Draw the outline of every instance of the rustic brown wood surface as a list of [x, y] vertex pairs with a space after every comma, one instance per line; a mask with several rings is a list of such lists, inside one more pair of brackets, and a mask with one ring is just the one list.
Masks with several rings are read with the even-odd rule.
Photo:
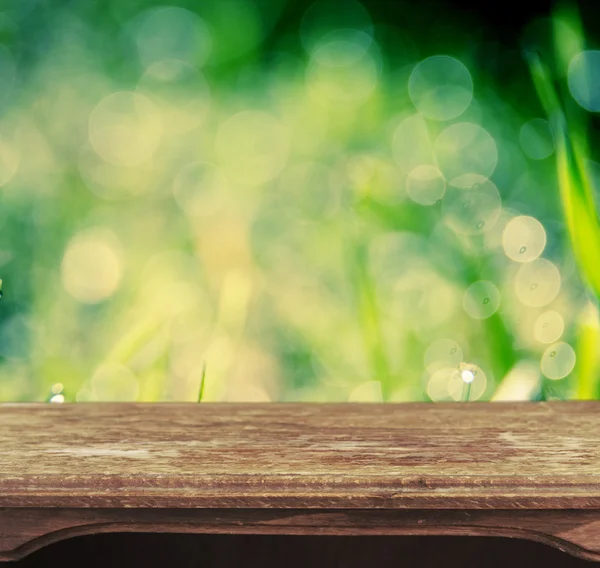
[[600, 560], [600, 515], [597, 511], [581, 510], [554, 511], [458, 510], [364, 510], [234, 509], [56, 509], [52, 508], [34, 509], [4, 509], [0, 516], [0, 560], [17, 559], [51, 543], [79, 535], [122, 532], [219, 534], [292, 535], [431, 535], [516, 537], [544, 543], [576, 556], [592, 560]]
[[0, 405], [0, 506], [138, 507], [447, 508], [600, 508], [600, 403], [572, 403], [392, 405], [357, 404], [325, 405], [270, 404], [266, 405], [188, 404]]
[[0, 559], [16, 558], [42, 545], [77, 534], [108, 531], [213, 532], [308, 534], [469, 534], [524, 537], [551, 544], [588, 558], [600, 559], [600, 403], [434, 404], [380, 405], [375, 404], [313, 405], [291, 404], [156, 404], [0, 405]]

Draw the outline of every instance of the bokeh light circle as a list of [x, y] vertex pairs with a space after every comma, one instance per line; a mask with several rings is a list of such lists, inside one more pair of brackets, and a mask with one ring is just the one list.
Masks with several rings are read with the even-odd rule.
[[195, 67], [187, 63], [176, 60], [163, 60], [155, 63], [149, 67], [140, 79], [137, 85], [137, 91], [149, 97], [158, 107], [162, 116], [164, 129], [167, 134], [174, 136], [179, 136], [196, 128], [205, 121], [209, 111], [211, 99], [209, 85], [202, 73]]
[[116, 239], [109, 234], [105, 236], [91, 232], [77, 235], [68, 243], [61, 265], [61, 275], [63, 287], [72, 297], [81, 302], [91, 304], [97, 303], [111, 296], [117, 289], [121, 281], [123, 268], [116, 244]]
[[392, 316], [417, 329], [430, 329], [438, 326], [449, 319], [456, 310], [456, 294], [454, 288], [432, 269], [424, 267], [420, 268], [416, 267], [405, 271], [393, 282], [390, 300], [390, 312]]
[[424, 356], [424, 364], [426, 369], [432, 373], [444, 367], [457, 367], [463, 359], [463, 350], [457, 342], [451, 339], [446, 338], [435, 341], [428, 346]]
[[175, 178], [173, 185], [173, 193], [176, 201], [180, 208], [188, 214], [194, 217], [203, 217], [212, 215], [221, 209], [228, 194], [228, 182], [226, 178], [214, 165], [203, 162], [194, 162], [184, 167]]
[[408, 117], [401, 121], [394, 131], [392, 143], [392, 149], [395, 162], [408, 174], [420, 166], [427, 165], [434, 167], [435, 161], [432, 144], [425, 120], [421, 115], [416, 114]]
[[160, 143], [162, 135], [162, 120], [158, 109], [146, 96], [135, 92], [124, 91], [111, 94], [103, 99], [91, 113], [89, 121], [89, 138], [92, 146], [99, 156], [110, 163], [122, 166], [135, 166], [149, 159], [157, 149]]
[[590, 50], [581, 52], [574, 56], [569, 65], [568, 72], [568, 83], [571, 94], [578, 104], [586, 110], [592, 112], [600, 112], [600, 51], [594, 50]]
[[563, 333], [565, 325], [563, 317], [556, 311], [551, 310], [542, 313], [536, 320], [534, 326], [534, 338], [541, 343], [548, 344], [558, 341]]
[[525, 123], [521, 128], [519, 134], [519, 142], [523, 151], [530, 159], [537, 160], [542, 160], [550, 156], [554, 151], [554, 137], [550, 125], [548, 121], [540, 118], [534, 118]]
[[327, 42], [333, 32], [337, 37], [350, 38], [354, 32], [362, 32], [365, 36], [372, 37], [373, 25], [370, 14], [364, 6], [355, 0], [345, 0], [342, 10], [336, 0], [317, 0], [308, 9], [303, 16], [300, 28], [300, 37], [303, 45], [308, 54], [312, 55]]
[[485, 319], [490, 317], [498, 310], [501, 300], [501, 295], [497, 287], [492, 282], [480, 280], [470, 285], [465, 292], [463, 300], [463, 306], [466, 313], [471, 317], [475, 319]]
[[485, 392], [487, 388], [487, 377], [482, 368], [477, 365], [470, 363], [462, 363], [456, 373], [451, 374], [448, 384], [448, 391], [451, 397], [455, 401], [460, 401], [462, 398], [466, 375], [469, 376], [470, 387], [469, 396], [469, 401], [478, 400]]
[[446, 186], [445, 181], [441, 173], [435, 166], [425, 165], [420, 165], [410, 172], [406, 179], [406, 189], [410, 198], [418, 204], [427, 206], [432, 205], [439, 201], [443, 196], [446, 190]]
[[212, 44], [211, 34], [207, 26], [199, 16], [183, 8], [174, 6], [164, 6], [151, 9], [141, 16], [141, 22], [134, 37], [141, 63], [146, 68], [158, 62], [168, 60], [178, 60], [196, 66], [202, 66], [209, 57]]
[[540, 366], [542, 372], [548, 379], [557, 380], [564, 378], [570, 374], [574, 367], [576, 362], [576, 354], [573, 348], [568, 344], [564, 342], [559, 342], [549, 346], [544, 352], [541, 359]]
[[346, 67], [354, 64], [362, 58], [368, 51], [373, 42], [373, 38], [363, 31], [350, 29], [336, 29], [324, 35], [316, 44], [312, 54], [312, 59], [322, 65], [333, 67]]
[[428, 118], [440, 121], [445, 121], [458, 117], [468, 108], [473, 96], [473, 81], [467, 68], [458, 60], [452, 57], [444, 55], [438, 55], [427, 58], [416, 65], [410, 76], [408, 88], [410, 97], [417, 110]]
[[312, 99], [323, 105], [329, 106], [343, 105], [347, 108], [358, 106], [362, 104], [371, 96], [377, 85], [379, 74], [375, 59], [367, 52], [363, 57], [345, 65], [332, 66], [323, 64], [316, 60], [312, 59], [306, 71], [306, 82]]
[[505, 253], [511, 260], [522, 263], [529, 262], [539, 257], [542, 253], [546, 245], [546, 232], [542, 224], [535, 218], [528, 216], [518, 216], [513, 218], [507, 223], [503, 232], [502, 241], [503, 248]]
[[383, 400], [381, 386], [381, 381], [367, 381], [362, 383], [353, 389], [349, 395], [348, 402], [382, 402]]
[[477, 124], [466, 122], [461, 122], [448, 127], [435, 139], [434, 148], [438, 165], [448, 183], [457, 187], [468, 188], [477, 183], [481, 183], [489, 178], [496, 168], [498, 157], [496, 144], [493, 137], [483, 128]]
[[127, 367], [123, 365], [115, 363], [105, 363], [96, 370], [91, 380], [92, 391], [97, 401], [110, 402], [133, 402], [137, 400], [139, 393], [139, 383], [134, 373]]
[[460, 380], [460, 374], [457, 367], [443, 367], [436, 370], [427, 378], [426, 391], [428, 397], [435, 402], [447, 401], [452, 400], [449, 390], [449, 385], [457, 376]]
[[141, 276], [140, 298], [145, 304], [145, 309], [170, 318], [180, 314], [190, 314], [198, 307], [203, 295], [196, 282], [198, 277], [196, 272], [197, 264], [193, 257], [184, 253], [170, 250], [159, 252], [149, 259], [142, 269]]
[[107, 162], [95, 152], [91, 145], [87, 144], [81, 150], [78, 162], [78, 169], [83, 181], [90, 191], [102, 199], [113, 201], [121, 201], [133, 198], [144, 193], [152, 192], [161, 181], [162, 166], [151, 160], [135, 167], [122, 166]]
[[483, 234], [493, 227], [501, 214], [501, 199], [497, 187], [488, 180], [467, 189], [448, 188], [442, 202], [442, 212], [444, 223], [458, 234], [467, 235]]
[[256, 186], [275, 178], [282, 170], [287, 162], [289, 150], [289, 135], [285, 127], [274, 117], [266, 112], [258, 111], [243, 111], [227, 119], [220, 127], [217, 134], [216, 147], [220, 164], [227, 176], [247, 186]]
[[438, 369], [432, 373], [427, 382], [426, 391], [429, 398], [433, 401], [460, 401], [463, 393], [464, 385], [462, 370], [467, 369], [472, 373], [472, 380], [469, 392], [469, 400], [477, 400], [484, 394], [487, 388], [487, 378], [485, 372], [478, 366], [474, 364], [466, 364], [462, 363], [457, 366], [449, 366]]
[[560, 289], [561, 279], [558, 268], [551, 262], [546, 259], [540, 258], [521, 265], [515, 277], [515, 292], [520, 301], [526, 305], [534, 307], [541, 307], [545, 306], [555, 299]]

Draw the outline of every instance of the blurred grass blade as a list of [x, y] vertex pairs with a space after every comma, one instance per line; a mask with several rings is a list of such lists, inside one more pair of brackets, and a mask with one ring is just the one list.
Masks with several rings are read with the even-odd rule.
[[568, 67], [573, 57], [585, 49], [585, 43], [582, 22], [576, 5], [572, 2], [562, 2], [557, 4], [552, 19], [552, 33], [554, 40], [554, 54], [557, 63], [556, 68], [561, 76], [566, 75]]
[[570, 135], [565, 114], [547, 68], [537, 53], [529, 53], [528, 57], [531, 73], [536, 90], [553, 128], [556, 144], [557, 172], [562, 209], [574, 254], [582, 277], [593, 291], [597, 298], [600, 298], [600, 228], [591, 180], [586, 168], [586, 151], [577, 136]]
[[203, 366], [202, 371], [199, 388], [198, 401], [199, 403], [202, 402], [204, 396], [205, 388], [206, 367], [206, 363], [204, 363]]
[[147, 316], [136, 323], [122, 336], [105, 357], [105, 361], [114, 363], [125, 364], [160, 330], [162, 323], [159, 319], [153, 316]]
[[493, 396], [491, 401], [530, 401], [535, 399], [540, 393], [542, 380], [538, 361], [524, 360], [517, 363], [503, 378], [499, 386]]
[[578, 383], [576, 397], [581, 400], [592, 400], [597, 398], [599, 394], [600, 362], [600, 328], [598, 322], [598, 311], [596, 307], [590, 303], [580, 316], [578, 325], [576, 350], [577, 356], [577, 367], [576, 374]]
[[463, 382], [460, 401], [463, 402], [468, 402], [470, 398], [471, 388], [471, 381], [467, 381], [463, 380]]
[[389, 400], [392, 388], [392, 378], [387, 354], [385, 350], [383, 333], [381, 328], [380, 313], [374, 284], [367, 268], [367, 252], [362, 239], [353, 236], [347, 239], [345, 246], [345, 254], [350, 280], [353, 284], [361, 330], [366, 353], [369, 358], [374, 379], [380, 381], [383, 401]]
[[[582, 124], [576, 123], [574, 127], [569, 124], [547, 68], [537, 54], [529, 54], [529, 63], [534, 84], [539, 97], [552, 125], [555, 137], [557, 172], [561, 203], [570, 241], [581, 276], [594, 293], [597, 299], [600, 299], [600, 227], [592, 183], [587, 168], [588, 150]], [[598, 394], [600, 360], [598, 353], [600, 334], [598, 326], [598, 312], [594, 305], [590, 304], [580, 317], [578, 328], [577, 351], [577, 399], [594, 399]]]
[[525, 55], [529, 66], [531, 75], [537, 95], [553, 126], [556, 122], [561, 120], [563, 113], [556, 91], [554, 87], [548, 70], [541, 60], [539, 53], [535, 51], [526, 51]]

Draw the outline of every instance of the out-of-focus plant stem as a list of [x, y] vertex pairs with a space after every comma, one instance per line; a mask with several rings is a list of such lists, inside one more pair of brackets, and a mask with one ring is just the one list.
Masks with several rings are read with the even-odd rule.
[[576, 395], [579, 400], [590, 400], [597, 399], [599, 394], [598, 379], [600, 376], [600, 359], [598, 355], [600, 347], [600, 327], [598, 321], [598, 310], [591, 302], [584, 311], [580, 314], [578, 323], [576, 348], [577, 358], [576, 374], [577, 378], [577, 386]]
[[538, 95], [552, 125], [556, 144], [557, 174], [562, 208], [571, 244], [580, 273], [597, 298], [600, 298], [600, 226], [590, 178], [585, 165], [587, 153], [583, 144], [579, 141], [579, 137], [570, 135], [565, 114], [547, 68], [538, 54], [528, 53], [528, 59], [534, 84]]
[[380, 381], [383, 400], [388, 400], [391, 394], [392, 386], [392, 379], [387, 355], [385, 351], [383, 334], [381, 329], [380, 314], [375, 289], [367, 267], [367, 254], [362, 240], [353, 235], [347, 239], [346, 254], [348, 268], [354, 288], [360, 325], [366, 352], [374, 375], [373, 380]]
[[204, 363], [200, 380], [198, 399], [199, 403], [203, 401], [205, 388], [206, 367], [206, 363]]
[[131, 327], [126, 334], [122, 336], [107, 355], [104, 361], [114, 363], [125, 364], [153, 335], [157, 333], [162, 324], [159, 318], [153, 316], [149, 316], [141, 320]]
[[[555, 138], [557, 175], [562, 209], [572, 248], [581, 277], [595, 295], [596, 303], [600, 300], [600, 226], [592, 182], [587, 167], [589, 152], [583, 120], [569, 119], [555, 87], [550, 71], [537, 53], [528, 53], [527, 57], [535, 89], [551, 124]], [[579, 317], [576, 351], [577, 357], [577, 399], [595, 398], [598, 394], [600, 362], [599, 353], [598, 309], [591, 304]], [[555, 33], [560, 16], [558, 12], [555, 21]], [[581, 39], [581, 25], [578, 30]], [[557, 54], [561, 55], [557, 44]], [[571, 12], [571, 19], [576, 16]]]

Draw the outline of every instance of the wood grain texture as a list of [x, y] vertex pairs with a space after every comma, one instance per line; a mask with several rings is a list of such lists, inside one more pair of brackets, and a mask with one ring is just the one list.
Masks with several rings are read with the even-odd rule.
[[532, 511], [474, 510], [470, 511], [398, 510], [374, 510], [238, 509], [85, 509], [22, 508], [0, 510], [0, 560], [17, 560], [49, 544], [80, 535], [120, 532], [215, 534], [294, 535], [396, 535], [411, 536], [420, 535], [517, 537], [543, 543], [587, 560], [600, 560], [600, 514], [595, 511]]
[[154, 404], [0, 405], [0, 558], [16, 558], [43, 544], [75, 535], [106, 531], [227, 532], [297, 534], [475, 534], [524, 537], [551, 544], [587, 558], [600, 559], [600, 403], [586, 402], [553, 403], [431, 404], [320, 404]]
[[265, 405], [191, 404], [0, 405], [0, 507], [221, 507], [362, 508], [600, 508], [600, 403], [570, 403], [391, 405], [363, 404], [325, 405], [269, 404]]

